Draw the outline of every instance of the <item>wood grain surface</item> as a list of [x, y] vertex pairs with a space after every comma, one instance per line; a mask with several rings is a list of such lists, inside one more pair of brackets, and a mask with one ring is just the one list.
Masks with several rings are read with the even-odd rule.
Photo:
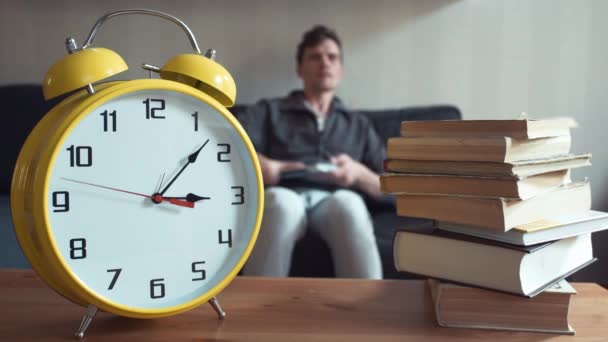
[[[579, 294], [574, 297], [570, 321], [577, 333], [574, 337], [536, 333], [502, 332], [468, 329], [441, 328], [436, 325], [429, 291], [423, 280], [377, 280], [237, 277], [218, 297], [227, 315], [226, 320], [220, 322], [210, 306], [204, 305], [180, 315], [159, 319], [143, 320], [120, 317], [107, 313], [98, 313], [85, 335], [87, 341], [280, 341], [288, 342], [307, 341], [436, 341], [608, 341], [608, 291], [594, 283], [573, 283]], [[73, 334], [79, 325], [85, 309], [66, 300], [49, 288], [30, 270], [6, 270], [0, 270], [0, 341], [74, 340]]]

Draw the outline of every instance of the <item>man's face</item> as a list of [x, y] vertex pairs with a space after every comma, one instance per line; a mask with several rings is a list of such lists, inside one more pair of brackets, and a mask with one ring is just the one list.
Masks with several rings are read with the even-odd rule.
[[325, 39], [316, 46], [305, 48], [302, 57], [301, 61], [297, 68], [297, 73], [304, 83], [304, 88], [316, 92], [327, 91], [331, 91], [335, 90], [342, 78], [343, 74], [343, 67], [341, 59], [341, 51], [337, 44], [332, 39]]

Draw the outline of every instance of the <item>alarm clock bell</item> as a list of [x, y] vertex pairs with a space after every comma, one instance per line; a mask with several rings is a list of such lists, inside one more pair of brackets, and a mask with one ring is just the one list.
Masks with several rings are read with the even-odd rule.
[[160, 78], [185, 84], [207, 93], [225, 107], [230, 107], [234, 105], [236, 96], [236, 86], [233, 78], [223, 66], [214, 61], [216, 52], [210, 48], [204, 56], [200, 50], [194, 36], [188, 26], [179, 19], [166, 13], [145, 9], [132, 9], [112, 12], [101, 17], [92, 29], [83, 46], [79, 48], [74, 38], [67, 38], [65, 43], [68, 54], [52, 65], [45, 75], [43, 82], [43, 90], [44, 98], [48, 100], [81, 88], [86, 88], [90, 93], [94, 93], [93, 83], [102, 81], [128, 69], [126, 62], [118, 53], [106, 48], [89, 48], [100, 27], [109, 19], [118, 15], [133, 14], [147, 14], [167, 19], [177, 24], [186, 32], [195, 53], [185, 54], [180, 54], [170, 59], [163, 67], [159, 68], [145, 63], [143, 68], [160, 74]]

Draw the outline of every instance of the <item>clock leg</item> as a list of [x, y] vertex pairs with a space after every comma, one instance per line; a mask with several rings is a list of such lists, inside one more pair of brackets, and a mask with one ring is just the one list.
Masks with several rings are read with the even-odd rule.
[[218, 319], [222, 320], [225, 319], [226, 315], [225, 311], [223, 311], [217, 299], [217, 297], [213, 297], [210, 301], [209, 299], [209, 303], [217, 314], [218, 315]]
[[98, 310], [98, 308], [97, 307], [93, 305], [89, 305], [86, 310], [84, 316], [82, 320], [79, 328], [75, 335], [78, 339], [80, 339], [84, 338], [84, 334]]

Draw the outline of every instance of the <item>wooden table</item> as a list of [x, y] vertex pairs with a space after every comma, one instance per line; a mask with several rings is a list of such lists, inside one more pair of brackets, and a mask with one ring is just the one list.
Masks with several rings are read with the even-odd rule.
[[[570, 322], [577, 332], [575, 336], [444, 328], [436, 327], [428, 290], [423, 281], [387, 280], [380, 281], [368, 280], [292, 278], [284, 279], [239, 277], [218, 297], [227, 315], [226, 321], [219, 321], [209, 305], [204, 305], [178, 316], [149, 320], [130, 319], [105, 313], [98, 314], [87, 332], [86, 340], [137, 341], [238, 341], [279, 341], [290, 342], [307, 340], [354, 341], [450, 341], [608, 341], [608, 291], [596, 284], [582, 283], [572, 284], [580, 292], [574, 299]], [[0, 270], [0, 341], [74, 340], [72, 335], [79, 325], [84, 309], [65, 300], [49, 288], [30, 270]]]

